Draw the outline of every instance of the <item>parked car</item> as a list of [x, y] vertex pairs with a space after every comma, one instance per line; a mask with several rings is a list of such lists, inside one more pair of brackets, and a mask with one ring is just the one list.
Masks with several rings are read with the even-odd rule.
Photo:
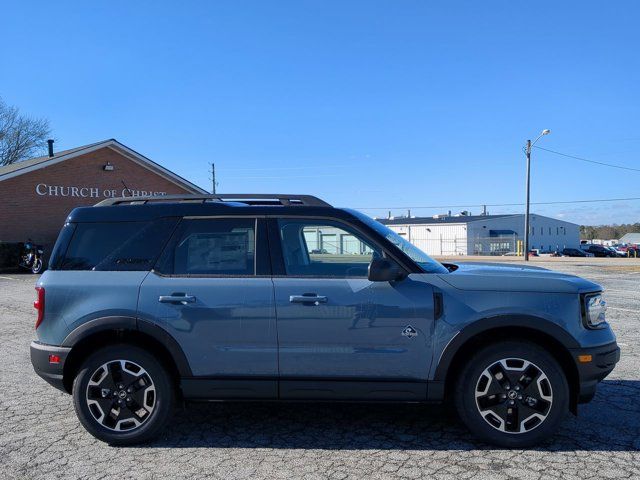
[[638, 246], [626, 244], [620, 244], [622, 245], [617, 245], [614, 247], [617, 251], [622, 252], [623, 252], [625, 257], [635, 258], [639, 256], [640, 252], [640, 248], [638, 248]]
[[611, 246], [606, 246], [605, 248], [610, 251], [612, 255], [610, 256], [619, 258], [623, 257], [627, 257], [627, 253], [619, 250]]
[[592, 253], [596, 257], [618, 257], [615, 253], [610, 251], [606, 246], [592, 244], [587, 246], [583, 246], [587, 252]]
[[574, 257], [591, 257], [595, 256], [592, 253], [578, 249], [574, 248], [564, 248], [561, 252], [562, 256]]
[[[568, 411], [575, 412], [578, 404], [592, 400], [598, 383], [610, 373], [620, 357], [615, 337], [605, 318], [606, 303], [600, 285], [578, 277], [531, 266], [472, 263], [439, 263], [387, 227], [354, 210], [335, 208], [312, 196], [236, 195], [137, 197], [105, 200], [96, 206], [73, 209], [61, 231], [47, 269], [36, 285], [36, 339], [31, 345], [31, 360], [36, 372], [56, 388], [71, 394], [78, 420], [95, 437], [116, 446], [150, 441], [169, 422], [174, 405], [185, 400], [444, 402], [454, 405], [462, 421], [478, 438], [505, 447], [524, 448], [553, 435]], [[323, 237], [342, 248], [333, 255], [314, 255], [309, 252], [322, 249]]]

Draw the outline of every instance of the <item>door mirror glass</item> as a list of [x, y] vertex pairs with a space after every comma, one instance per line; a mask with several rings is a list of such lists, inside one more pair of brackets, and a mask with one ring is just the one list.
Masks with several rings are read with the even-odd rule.
[[374, 257], [369, 265], [368, 272], [368, 280], [380, 282], [389, 281], [394, 281], [401, 280], [406, 277], [406, 271], [395, 262], [387, 258]]

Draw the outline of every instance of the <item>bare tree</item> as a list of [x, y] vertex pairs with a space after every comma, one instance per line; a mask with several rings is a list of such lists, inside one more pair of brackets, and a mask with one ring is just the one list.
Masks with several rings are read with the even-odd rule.
[[43, 118], [33, 118], [26, 116], [20, 114], [18, 108], [7, 105], [0, 97], [0, 166], [8, 165], [17, 162], [36, 156], [46, 151], [47, 143], [46, 141], [51, 132], [48, 120]]

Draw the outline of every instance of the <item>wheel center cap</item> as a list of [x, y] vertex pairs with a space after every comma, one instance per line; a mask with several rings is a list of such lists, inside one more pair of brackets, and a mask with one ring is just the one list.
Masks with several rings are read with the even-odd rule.
[[127, 392], [123, 390], [122, 390], [118, 392], [118, 397], [121, 399], [123, 399], [127, 396]]
[[516, 399], [518, 394], [515, 390], [510, 390], [507, 395], [508, 395], [508, 398], [512, 400]]

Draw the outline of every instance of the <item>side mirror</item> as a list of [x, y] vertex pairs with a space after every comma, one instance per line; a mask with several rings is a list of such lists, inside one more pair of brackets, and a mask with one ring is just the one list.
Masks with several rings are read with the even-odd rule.
[[383, 258], [373, 258], [368, 268], [368, 280], [379, 282], [402, 280], [406, 277], [406, 271], [395, 262], [389, 259]]

